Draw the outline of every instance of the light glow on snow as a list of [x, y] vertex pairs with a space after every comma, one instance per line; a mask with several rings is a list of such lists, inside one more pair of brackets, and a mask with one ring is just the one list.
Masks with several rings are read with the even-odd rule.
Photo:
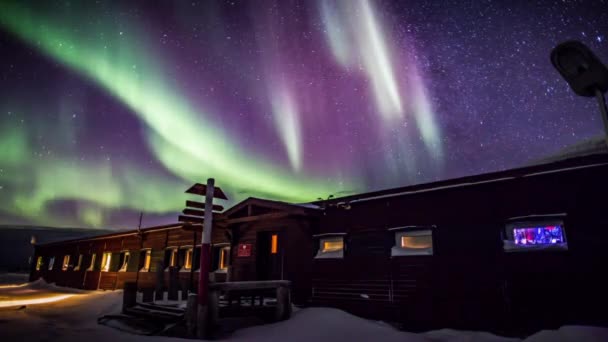
[[29, 305], [50, 303], [60, 301], [68, 298], [74, 296], [74, 294], [62, 294], [60, 295], [51, 295], [40, 298], [40, 297], [36, 298], [5, 300], [0, 301], [0, 307], [7, 307]]

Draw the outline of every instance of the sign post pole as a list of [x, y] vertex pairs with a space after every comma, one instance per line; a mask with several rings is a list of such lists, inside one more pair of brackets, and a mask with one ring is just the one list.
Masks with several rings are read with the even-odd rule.
[[211, 238], [212, 226], [214, 187], [214, 178], [208, 178], [207, 183], [205, 201], [205, 208], [201, 246], [199, 279], [198, 290], [199, 305], [207, 305], [208, 301], [208, 292], [209, 274], [211, 250]]

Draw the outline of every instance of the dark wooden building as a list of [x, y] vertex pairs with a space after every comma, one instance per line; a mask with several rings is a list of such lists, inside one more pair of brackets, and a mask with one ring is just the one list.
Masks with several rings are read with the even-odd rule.
[[[215, 281], [281, 279], [291, 280], [294, 303], [302, 305], [317, 305], [338, 307], [365, 317], [401, 322], [408, 331], [443, 327], [490, 330], [507, 334], [524, 334], [543, 328], [551, 328], [566, 324], [607, 325], [608, 321], [604, 311], [608, 305], [607, 282], [604, 272], [607, 257], [608, 223], [602, 198], [608, 191], [608, 156], [592, 155], [505, 171], [303, 204], [295, 204], [250, 198], [225, 211], [220, 226], [214, 226], [212, 268]], [[32, 279], [40, 277], [60, 285], [92, 289], [119, 289], [126, 280], [137, 280], [141, 287], [153, 286], [159, 272], [175, 267], [179, 272], [183, 291], [196, 290], [200, 229], [188, 230], [179, 225], [172, 225], [37, 246]]]

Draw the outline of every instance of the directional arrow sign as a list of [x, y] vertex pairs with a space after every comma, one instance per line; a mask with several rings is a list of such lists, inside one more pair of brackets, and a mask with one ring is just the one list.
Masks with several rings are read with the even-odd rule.
[[[185, 191], [187, 192], [186, 193], [194, 194], [204, 196], [206, 195], [206, 191], [207, 187], [205, 184], [197, 183]], [[226, 200], [228, 199], [221, 189], [222, 188], [216, 187], [214, 187], [213, 197], [221, 199]]]
[[204, 221], [204, 219], [200, 217], [187, 216], [183, 215], [179, 215], [178, 217], [178, 221], [181, 222], [196, 223], [200, 223], [201, 225]]
[[[204, 203], [195, 201], [187, 200], [186, 202], [186, 206], [189, 207], [193, 208], [204, 209], [205, 205]], [[220, 205], [213, 204], [213, 211], [223, 211], [224, 209], [224, 207]]]
[[189, 209], [187, 208], [182, 211], [184, 215], [197, 216], [203, 217], [205, 216], [205, 212], [203, 210]]

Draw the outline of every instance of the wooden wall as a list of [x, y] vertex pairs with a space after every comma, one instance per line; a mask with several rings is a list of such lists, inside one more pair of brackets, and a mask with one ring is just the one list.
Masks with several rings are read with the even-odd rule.
[[[351, 210], [331, 208], [321, 218], [318, 233], [347, 233], [344, 259], [319, 259], [313, 261], [312, 304], [342, 307], [358, 314], [374, 318], [399, 320], [415, 328], [451, 327], [465, 329], [487, 329], [512, 333], [527, 333], [540, 327], [549, 328], [568, 323], [608, 323], [600, 308], [608, 303], [608, 293], [600, 289], [608, 284], [601, 271], [600, 260], [606, 260], [608, 250], [604, 245], [608, 233], [608, 220], [598, 199], [608, 192], [608, 167], [602, 166], [511, 179], [501, 182], [492, 182], [368, 201], [351, 202]], [[509, 253], [503, 252], [502, 241], [506, 222], [512, 216], [566, 213], [565, 227], [569, 250], [565, 252], [541, 252]], [[404, 256], [390, 257], [390, 249], [394, 244], [394, 234], [388, 228], [412, 225], [437, 225], [433, 232], [434, 256]]]
[[[164, 269], [165, 247], [200, 246], [201, 231], [189, 231], [177, 228], [159, 230], [143, 231], [141, 237], [135, 234], [114, 236], [99, 239], [68, 241], [61, 243], [37, 246], [34, 257], [42, 256], [45, 263], [39, 271], [34, 270], [35, 262], [29, 280], [35, 280], [42, 277], [47, 281], [62, 286], [81, 288], [92, 290], [96, 289], [111, 290], [123, 288], [125, 282], [137, 280], [139, 288], [154, 288], [157, 281], [156, 269], [160, 266]], [[198, 274], [194, 268], [190, 271], [179, 273], [180, 283], [183, 291], [196, 290]], [[75, 271], [72, 267], [65, 271], [61, 269], [63, 258], [67, 254], [71, 255], [71, 266], [76, 266], [79, 254], [84, 255], [80, 270]], [[139, 271], [143, 262], [140, 256], [141, 250], [151, 249], [151, 266], [149, 272]], [[100, 272], [102, 256], [106, 251], [112, 253], [111, 272]], [[215, 226], [212, 238], [213, 243], [228, 243], [224, 229]], [[120, 256], [123, 251], [129, 251], [131, 255], [126, 272], [118, 272]], [[88, 271], [93, 253], [97, 254], [93, 271]], [[53, 270], [48, 270], [48, 261], [52, 256], [56, 257]], [[168, 272], [165, 273], [165, 282], [168, 282]], [[201, 254], [197, 250], [196, 257]], [[196, 259], [195, 266], [200, 263]]]
[[[305, 304], [310, 296], [310, 281], [312, 246], [310, 227], [313, 221], [309, 218], [297, 217], [284, 218], [252, 222], [243, 224], [233, 229], [234, 241], [231, 251], [231, 263], [230, 276], [232, 281], [249, 281], [258, 279], [257, 268], [257, 237], [259, 232], [275, 232], [280, 234], [279, 249], [283, 255], [283, 278], [292, 281], [292, 293], [294, 304]], [[237, 252], [238, 244], [252, 244], [251, 257], [239, 257]]]

